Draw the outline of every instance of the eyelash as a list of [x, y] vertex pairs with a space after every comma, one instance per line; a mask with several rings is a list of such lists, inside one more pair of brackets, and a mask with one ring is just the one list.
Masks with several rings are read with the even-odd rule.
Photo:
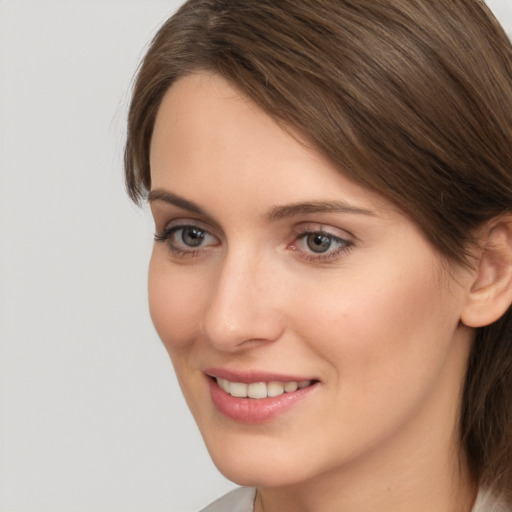
[[173, 237], [178, 233], [187, 229], [196, 230], [203, 233], [208, 236], [213, 237], [207, 230], [197, 225], [191, 224], [185, 225], [177, 225], [165, 229], [160, 233], [155, 233], [154, 238], [155, 242], [166, 243], [170, 251], [174, 257], [191, 257], [191, 258], [199, 256], [207, 248], [203, 247], [193, 248], [191, 245], [189, 249], [184, 249], [177, 247], [173, 241]]
[[353, 246], [353, 241], [340, 237], [328, 232], [321, 227], [317, 229], [312, 229], [308, 226], [303, 228], [298, 228], [295, 232], [295, 240], [288, 246], [293, 250], [297, 250], [295, 244], [299, 241], [305, 240], [308, 236], [316, 235], [327, 238], [330, 244], [335, 243], [339, 243], [339, 248], [332, 250], [322, 253], [314, 253], [314, 251], [308, 252], [303, 251], [296, 253], [300, 258], [315, 262], [327, 262], [336, 258], [342, 254], [350, 251]]
[[[308, 227], [295, 229], [294, 234], [295, 238], [288, 246], [291, 250], [296, 251], [297, 257], [308, 261], [317, 262], [327, 262], [336, 258], [340, 255], [349, 251], [353, 247], [353, 242], [330, 233], [321, 228], [317, 229], [312, 229]], [[183, 237], [183, 233], [185, 229], [196, 230], [207, 236], [214, 238], [208, 231], [200, 226], [191, 224], [173, 226], [165, 229], [160, 233], [155, 233], [154, 238], [155, 242], [163, 243], [167, 243], [172, 256], [179, 258], [194, 258], [199, 256], [212, 245], [204, 246], [199, 246], [195, 248], [184, 249], [177, 247], [172, 238], [181, 231]], [[324, 237], [328, 240], [329, 244], [338, 243], [339, 247], [333, 251], [328, 248], [326, 252], [321, 252], [315, 253], [312, 249], [310, 252], [298, 249], [295, 245], [311, 236], [316, 236]]]

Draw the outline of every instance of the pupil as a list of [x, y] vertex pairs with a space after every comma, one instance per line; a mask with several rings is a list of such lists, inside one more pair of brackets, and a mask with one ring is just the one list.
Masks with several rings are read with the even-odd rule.
[[203, 231], [196, 228], [187, 228], [182, 231], [182, 237], [181, 235], [182, 240], [185, 244], [189, 246], [196, 247], [200, 245], [203, 241], [205, 236]]
[[307, 240], [307, 244], [310, 249], [314, 252], [321, 253], [326, 251], [330, 248], [331, 244], [331, 240], [328, 236], [321, 234], [317, 233], [308, 235]]

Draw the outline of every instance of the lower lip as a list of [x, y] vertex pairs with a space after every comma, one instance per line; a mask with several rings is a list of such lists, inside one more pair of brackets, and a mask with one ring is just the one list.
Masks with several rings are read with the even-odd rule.
[[298, 404], [316, 388], [318, 383], [312, 385], [298, 390], [294, 392], [287, 393], [274, 397], [269, 397], [260, 399], [242, 398], [234, 397], [220, 388], [215, 379], [207, 377], [211, 398], [213, 403], [220, 413], [229, 418], [235, 421], [248, 424], [254, 424], [265, 423], [270, 421], [285, 413]]

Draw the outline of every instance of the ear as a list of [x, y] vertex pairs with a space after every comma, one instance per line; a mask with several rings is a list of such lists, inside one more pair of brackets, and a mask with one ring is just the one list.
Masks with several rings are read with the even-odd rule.
[[468, 296], [461, 315], [462, 323], [470, 327], [481, 327], [492, 323], [500, 318], [507, 310], [512, 302], [512, 215], [506, 215], [490, 220], [482, 229], [482, 245], [476, 263], [477, 267]]

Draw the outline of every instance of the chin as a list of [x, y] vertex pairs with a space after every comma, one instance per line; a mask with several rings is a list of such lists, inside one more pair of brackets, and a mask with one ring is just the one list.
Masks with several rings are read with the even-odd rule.
[[289, 468], [286, 464], [284, 465], [276, 464], [275, 461], [271, 460], [253, 464], [249, 461], [240, 460], [235, 462], [222, 460], [222, 461], [213, 460], [219, 471], [229, 480], [241, 486], [250, 487], [263, 487], [265, 488], [290, 486], [307, 480], [307, 476], [302, 474], [297, 474], [296, 469]]
[[[271, 447], [265, 448], [259, 443], [253, 443], [260, 446], [247, 446], [243, 448], [232, 446], [228, 448], [224, 445], [210, 447], [207, 442], [207, 447], [214, 463], [219, 471], [229, 480], [241, 486], [254, 487], [280, 487], [296, 484], [312, 478], [312, 466], [297, 457], [297, 453], [290, 449], [276, 450]], [[247, 443], [252, 442], [247, 439]]]

